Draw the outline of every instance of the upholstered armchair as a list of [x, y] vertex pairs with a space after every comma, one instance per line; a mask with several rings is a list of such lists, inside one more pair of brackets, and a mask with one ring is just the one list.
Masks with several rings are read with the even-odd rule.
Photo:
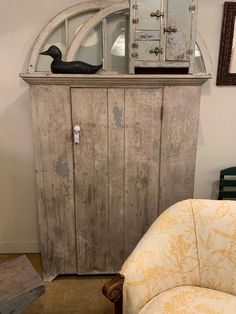
[[103, 293], [116, 304], [116, 313], [121, 313], [122, 309], [124, 314], [198, 314], [202, 313], [217, 314], [236, 314], [236, 201], [190, 200], [186, 200], [173, 205], [168, 209], [153, 223], [124, 264], [117, 279], [109, 282], [103, 287]]

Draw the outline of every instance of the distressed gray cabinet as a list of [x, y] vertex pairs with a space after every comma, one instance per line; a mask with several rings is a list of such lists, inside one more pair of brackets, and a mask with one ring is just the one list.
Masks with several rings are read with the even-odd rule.
[[145, 0], [130, 0], [130, 39], [129, 43], [130, 47], [130, 73], [135, 73], [135, 69], [140, 68], [156, 67], [163, 68], [185, 68], [188, 73], [192, 73], [193, 69], [196, 31], [196, 22], [197, 0]]
[[[208, 77], [168, 76], [92, 75], [73, 75], [69, 76], [57, 75], [24, 74], [24, 79], [30, 84], [35, 155], [41, 250], [44, 276], [44, 280], [51, 280], [60, 274], [97, 274], [117, 272], [125, 259], [133, 249], [146, 230], [161, 212], [173, 203], [193, 196], [194, 176], [200, 96], [200, 86]], [[80, 126], [80, 142], [76, 145], [73, 140], [73, 130], [75, 126]]]

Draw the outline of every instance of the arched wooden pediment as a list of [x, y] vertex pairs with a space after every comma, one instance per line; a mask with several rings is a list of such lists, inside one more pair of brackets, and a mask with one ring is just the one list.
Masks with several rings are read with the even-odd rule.
[[[66, 9], [53, 18], [42, 30], [36, 39], [33, 45], [28, 64], [27, 73], [33, 73], [37, 72], [37, 66], [39, 58], [39, 54], [43, 48], [48, 39], [57, 29], [62, 23], [65, 23], [65, 32], [67, 32], [67, 26], [68, 20], [75, 16], [78, 16], [85, 13], [92, 13], [83, 24], [77, 26], [78, 31], [73, 34], [73, 39], [66, 46], [65, 60], [70, 61], [76, 60], [78, 52], [83, 41], [90, 32], [100, 23], [105, 21], [107, 17], [117, 12], [128, 10], [129, 6], [129, 0], [122, 1], [100, 0], [91, 0], [89, 1], [81, 2]], [[205, 66], [205, 73], [210, 74], [212, 73], [212, 63], [205, 43], [200, 34], [197, 32], [196, 42], [202, 55], [202, 59]], [[103, 29], [103, 36], [106, 33]], [[106, 23], [102, 23], [103, 27]], [[102, 40], [105, 42], [106, 38]]]

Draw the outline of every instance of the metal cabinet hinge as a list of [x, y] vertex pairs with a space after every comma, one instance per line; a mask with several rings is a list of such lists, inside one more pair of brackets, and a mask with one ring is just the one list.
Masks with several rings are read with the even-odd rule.
[[155, 12], [150, 14], [151, 17], [156, 17], [158, 20], [160, 17], [164, 17], [164, 12], [162, 12], [159, 10], [158, 10]]
[[193, 55], [193, 49], [189, 49], [185, 52], [189, 55]]
[[139, 43], [133, 43], [132, 46], [133, 49], [137, 49], [139, 47], [138, 44]]
[[132, 58], [138, 58], [138, 53], [137, 52], [133, 52], [131, 55]]
[[189, 11], [193, 13], [194, 11], [195, 13], [196, 7], [196, 6], [193, 2], [193, 4], [189, 6]]
[[138, 5], [136, 4], [135, 4], [131, 7], [134, 9], [138, 9]]
[[138, 24], [139, 23], [139, 19], [138, 18], [134, 18], [132, 21], [133, 24]]

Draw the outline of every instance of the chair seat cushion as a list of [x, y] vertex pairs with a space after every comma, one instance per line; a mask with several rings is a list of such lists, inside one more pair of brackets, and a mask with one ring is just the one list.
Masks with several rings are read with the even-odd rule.
[[176, 287], [160, 294], [154, 298], [148, 303], [144, 307], [139, 313], [142, 314], [236, 314], [236, 296], [210, 289], [190, 286], [182, 286], [180, 287]]

